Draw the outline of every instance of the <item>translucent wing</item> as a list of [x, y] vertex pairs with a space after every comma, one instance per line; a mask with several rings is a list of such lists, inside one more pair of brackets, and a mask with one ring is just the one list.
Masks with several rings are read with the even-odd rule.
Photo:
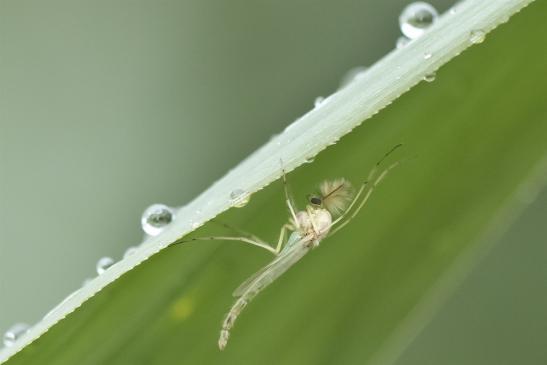
[[309, 250], [307, 239], [300, 239], [289, 249], [283, 252], [269, 264], [261, 269], [246, 280], [233, 292], [233, 296], [239, 297], [245, 294], [251, 297], [257, 294], [263, 289], [270, 284], [289, 269], [293, 265], [301, 259]]

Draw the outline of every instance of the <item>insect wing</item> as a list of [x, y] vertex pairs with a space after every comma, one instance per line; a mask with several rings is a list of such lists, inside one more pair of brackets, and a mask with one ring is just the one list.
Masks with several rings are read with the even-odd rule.
[[233, 297], [241, 297], [246, 291], [252, 287], [254, 292], [257, 293], [276, 279], [289, 269], [293, 265], [301, 259], [309, 250], [306, 244], [306, 240], [302, 240], [296, 244], [289, 250], [282, 254], [242, 283], [233, 293]]

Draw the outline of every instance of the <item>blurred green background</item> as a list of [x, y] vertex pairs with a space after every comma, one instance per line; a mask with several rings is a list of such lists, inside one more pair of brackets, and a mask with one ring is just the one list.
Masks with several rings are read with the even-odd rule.
[[[0, 94], [0, 200], [0, 330], [17, 321], [33, 323], [95, 272], [95, 260], [106, 255], [119, 259], [127, 247], [141, 242], [140, 213], [151, 203], [161, 202], [171, 205], [183, 205], [297, 117], [310, 109], [316, 96], [329, 94], [337, 88], [341, 78], [352, 66], [369, 65], [393, 48], [399, 34], [397, 15], [409, 1], [269, 1], [126, 1], [4, 1], [0, 2]], [[545, 347], [547, 302], [545, 224], [547, 197], [544, 193], [473, 273], [446, 306], [403, 355], [399, 364], [515, 363], [527, 356], [526, 363], [541, 363], [547, 359]], [[440, 12], [447, 9], [451, 1], [432, 1]]]

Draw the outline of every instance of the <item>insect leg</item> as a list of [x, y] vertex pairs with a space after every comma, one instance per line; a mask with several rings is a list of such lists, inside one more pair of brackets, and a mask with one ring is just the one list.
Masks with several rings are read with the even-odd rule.
[[373, 178], [373, 177], [384, 160], [396, 150], [400, 147], [402, 146], [402, 144], [398, 144], [393, 147], [386, 153], [384, 155], [375, 165], [371, 171], [370, 170], [369, 174], [367, 178], [367, 181], [371, 181]]
[[[356, 216], [366, 203], [372, 193], [376, 187], [394, 167], [398, 166], [400, 162], [395, 162], [382, 171], [382, 172], [370, 186], [365, 195], [357, 207], [353, 212], [350, 217], [349, 217], [339, 226], [330, 233], [329, 236], [334, 234], [341, 229], [346, 225]], [[349, 207], [343, 215], [338, 218], [333, 224], [339, 223], [349, 212]], [[364, 187], [366, 186], [366, 182], [363, 186]], [[353, 203], [349, 206], [353, 205]]]
[[275, 250], [277, 254], [280, 252], [285, 240], [285, 237], [287, 230], [293, 230], [293, 229], [292, 225], [288, 224], [286, 224], [282, 226], [281, 229], [277, 245]]
[[266, 242], [257, 236], [253, 234], [239, 228], [231, 225], [223, 221], [217, 220], [219, 219], [213, 218], [215, 219], [211, 219], [211, 222], [216, 223], [226, 228], [231, 230], [237, 234], [243, 236], [243, 237], [247, 237], [253, 240], [259, 242], [267, 244], [266, 243]]
[[[380, 159], [374, 166], [369, 173], [366, 181], [362, 184], [354, 198], [348, 207], [341, 216], [336, 219], [332, 224], [333, 225], [337, 224], [343, 219], [344, 219], [354, 206], [359, 199], [363, 193], [365, 189], [372, 180], [378, 169], [378, 168], [387, 157], [397, 149], [403, 145], [401, 144], [397, 144]], [[387, 173], [391, 168], [395, 167], [398, 163], [398, 162], [383, 171], [382, 175]], [[382, 180], [384, 176], [382, 176], [377, 180]], [[377, 184], [380, 182], [378, 181], [373, 184]], [[365, 201], [369, 198], [365, 197]], [[370, 189], [374, 189], [374, 186]], [[368, 191], [366, 195], [369, 195]]]
[[237, 241], [247, 243], [267, 250], [275, 255], [277, 254], [276, 250], [268, 244], [261, 241], [257, 241], [252, 239], [248, 237], [222, 236], [210, 236], [208, 237], [202, 237], [192, 238], [184, 240], [180, 240], [176, 241], [169, 246], [172, 246], [184, 243], [196, 241], [204, 241], [208, 240], [215, 241], [215, 240], [222, 241]]
[[287, 205], [289, 211], [293, 219], [295, 225], [297, 229], [301, 227], [300, 226], [298, 220], [296, 216], [296, 212], [295, 205], [292, 201], [288, 190], [288, 185], [286, 177], [286, 174], [284, 169], [282, 160], [280, 160], [282, 173], [282, 178], [284, 190], [285, 197], [285, 201]]

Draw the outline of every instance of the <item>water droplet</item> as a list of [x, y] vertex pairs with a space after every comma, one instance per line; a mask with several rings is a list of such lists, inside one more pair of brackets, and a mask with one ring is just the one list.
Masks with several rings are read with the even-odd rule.
[[103, 257], [99, 259], [96, 265], [96, 270], [99, 275], [103, 274], [108, 268], [112, 266], [115, 262], [112, 258], [108, 257]]
[[309, 157], [305, 159], [305, 163], [313, 163], [315, 159], [313, 158], [315, 157]]
[[323, 96], [319, 96], [315, 98], [314, 103], [314, 107], [316, 108], [318, 107], [324, 102], [325, 98]]
[[399, 23], [401, 31], [404, 35], [411, 39], [415, 39], [421, 36], [426, 30], [429, 27], [438, 19], [438, 13], [434, 7], [428, 3], [419, 1], [410, 4], [404, 8], [399, 17]]
[[196, 229], [201, 225], [197, 222], [193, 222], [191, 225], [192, 229]]
[[352, 82], [364, 75], [367, 69], [368, 68], [363, 66], [359, 66], [353, 68], [346, 72], [346, 74], [342, 77], [340, 85], [340, 88], [344, 87], [348, 85]]
[[471, 43], [476, 44], [482, 43], [485, 39], [485, 35], [486, 36], [485, 32], [481, 30], [472, 30], [470, 34], [469, 39]]
[[431, 58], [432, 56], [432, 54], [428, 52], [429, 53], [424, 53], [423, 58], [426, 59], [426, 60]]
[[10, 347], [13, 346], [18, 339], [29, 331], [30, 327], [28, 324], [22, 323], [17, 323], [13, 325], [4, 333], [3, 340], [3, 342], [6, 347]]
[[232, 191], [230, 195], [230, 198], [234, 207], [240, 208], [245, 206], [249, 203], [250, 199], [250, 194], [249, 194], [245, 191], [241, 189], [237, 189], [233, 191]]
[[401, 36], [397, 39], [396, 44], [396, 48], [399, 49], [400, 49], [406, 46], [411, 40], [408, 38], [404, 36]]
[[436, 73], [434, 72], [430, 73], [429, 73], [425, 75], [424, 74], [423, 80], [427, 82], [432, 82], [434, 81], [436, 77]]
[[174, 219], [174, 213], [173, 209], [165, 205], [161, 204], [153, 204], [144, 211], [141, 218], [141, 226], [145, 233], [151, 236], [156, 236], [161, 233], [164, 228]]
[[138, 249], [139, 248], [135, 246], [131, 246], [126, 249], [123, 255], [123, 258], [126, 258], [134, 254]]

